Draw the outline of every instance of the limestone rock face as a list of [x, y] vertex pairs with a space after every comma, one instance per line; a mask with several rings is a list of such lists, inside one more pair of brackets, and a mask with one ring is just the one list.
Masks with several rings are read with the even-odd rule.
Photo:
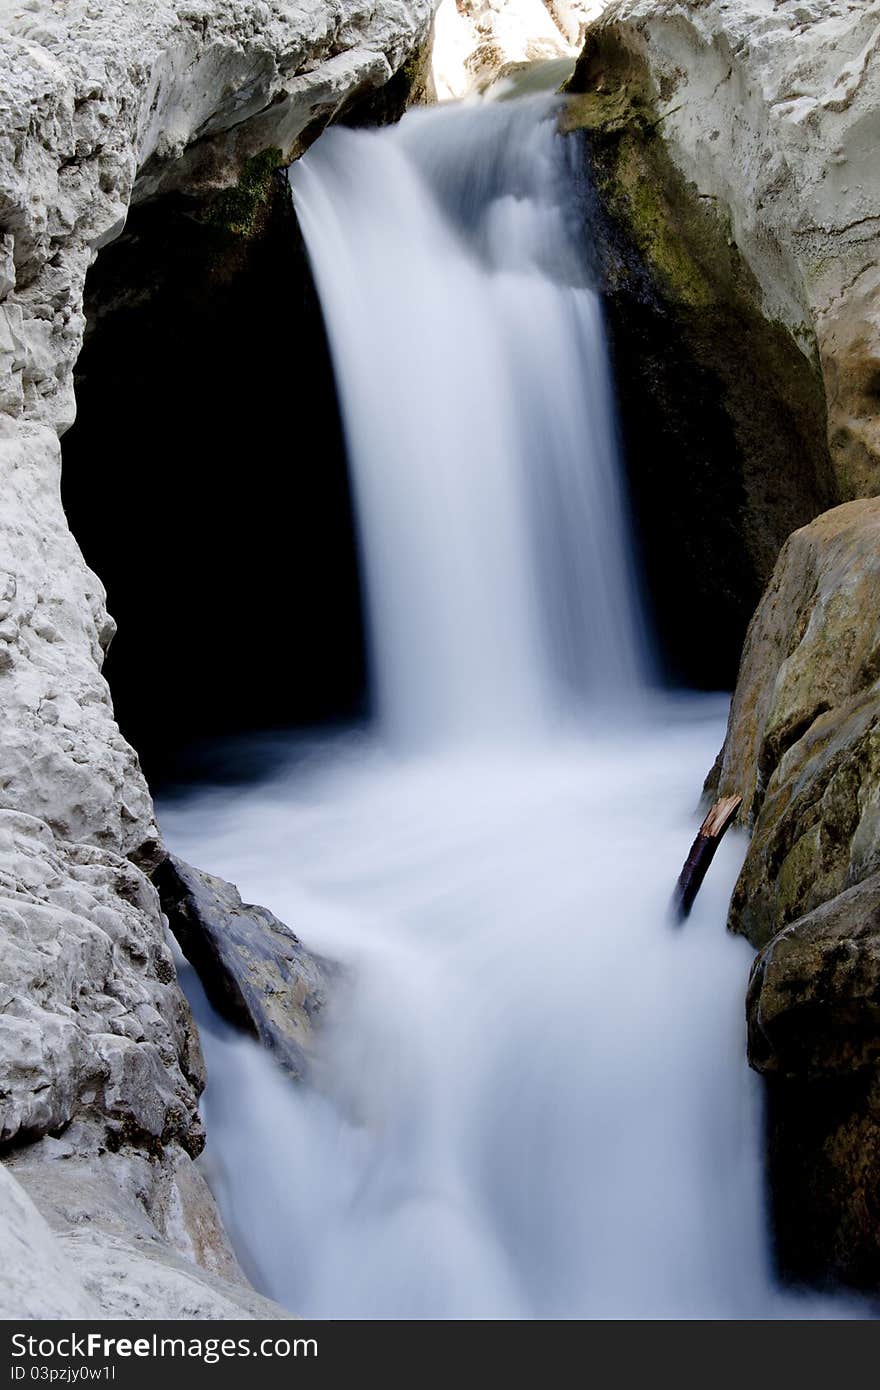
[[62, 840], [84, 842], [134, 857], [147, 866], [155, 861], [158, 839], [151, 800], [135, 754], [116, 729], [109, 692], [99, 668], [116, 627], [106, 610], [103, 585], [85, 564], [65, 518], [60, 495], [61, 450], [55, 432], [45, 425], [14, 421], [0, 413], [0, 492], [3, 502], [0, 530], [0, 723], [0, 804], [44, 819]]
[[[160, 1176], [148, 1162], [140, 1160], [136, 1171], [114, 1171], [111, 1163], [97, 1169], [69, 1155], [73, 1145], [55, 1144], [58, 1153], [47, 1155], [35, 1150], [9, 1168], [0, 1167], [0, 1221], [5, 1259], [0, 1281], [0, 1316], [7, 1319], [285, 1319], [291, 1315], [251, 1290], [227, 1248], [221, 1270], [205, 1261], [204, 1250], [187, 1249], [179, 1191], [166, 1183], [169, 1208], [160, 1227], [130, 1195], [139, 1181], [142, 1190], [156, 1187]], [[204, 1187], [201, 1202], [208, 1213], [215, 1213], [212, 1200]], [[215, 1250], [219, 1253], [225, 1239], [217, 1229]]]
[[195, 967], [212, 1003], [226, 1018], [254, 1034], [292, 1076], [302, 1078], [307, 1071], [316, 1022], [325, 1007], [327, 982], [332, 967], [307, 952], [293, 932], [264, 907], [243, 903], [235, 886], [169, 855], [155, 875], [164, 910], [183, 951]]
[[[115, 630], [100, 581], [89, 571], [67, 526], [59, 494], [59, 436], [74, 420], [73, 367], [83, 341], [83, 280], [98, 251], [122, 230], [130, 203], [167, 189], [230, 189], [255, 157], [292, 158], [340, 111], [389, 81], [426, 39], [435, 0], [388, 0], [366, 8], [345, 0], [69, 0], [0, 5], [0, 880], [0, 1139], [15, 1142], [6, 1159], [54, 1230], [52, 1235], [6, 1169], [0, 1167], [0, 1220], [20, 1257], [8, 1262], [1, 1285], [4, 1316], [276, 1317], [282, 1312], [247, 1288], [226, 1246], [211, 1199], [191, 1161], [204, 1142], [196, 1105], [203, 1078], [197, 1038], [174, 972], [156, 892], [147, 876], [164, 856], [138, 759], [119, 734], [100, 664]], [[125, 472], [125, 438], [121, 438], [119, 485], [129, 506], [137, 485]]]
[[833, 509], [789, 538], [748, 633], [717, 784], [722, 795], [738, 790], [753, 826], [752, 842], [731, 905], [731, 925], [760, 947], [784, 926], [880, 869], [880, 635], [875, 618], [880, 609], [880, 499], [866, 499]]
[[200, 1050], [188, 1009], [177, 986], [172, 958], [165, 939], [156, 891], [142, 873], [125, 858], [89, 845], [60, 842], [43, 821], [13, 811], [0, 812], [0, 927], [4, 945], [0, 961], [0, 1076], [0, 1143], [59, 1131], [75, 1117], [94, 1114], [103, 1120], [108, 1145], [135, 1138], [152, 1147], [175, 1142], [196, 1153], [204, 1143], [196, 1102], [204, 1078]]
[[729, 220], [731, 237], [757, 280], [766, 318], [783, 325], [808, 354], [817, 341], [828, 401], [828, 434], [842, 501], [880, 490], [880, 427], [876, 409], [880, 343], [880, 163], [876, 158], [880, 129], [880, 6], [876, 0], [777, 0], [771, 5], [764, 0], [612, 0], [590, 37], [601, 53], [624, 52], [639, 71], [648, 74], [666, 148], [686, 179]]
[[82, 339], [82, 288], [86, 269], [97, 250], [121, 230], [132, 195], [145, 196], [170, 183], [233, 183], [245, 158], [270, 145], [294, 155], [306, 130], [314, 135], [345, 101], [388, 80], [428, 32], [433, 0], [393, 0], [371, 7], [317, 0], [199, 0], [189, 3], [72, 0], [61, 7], [35, 0], [19, 8], [4, 7], [0, 51], [0, 232], [4, 235], [0, 284], [14, 278], [0, 307], [0, 408], [63, 428], [73, 420], [72, 367]]
[[4, 1167], [0, 1166], [0, 1236], [5, 1257], [0, 1275], [0, 1319], [88, 1319], [99, 1316], [99, 1306], [86, 1292], [46, 1222], [24, 1190]]

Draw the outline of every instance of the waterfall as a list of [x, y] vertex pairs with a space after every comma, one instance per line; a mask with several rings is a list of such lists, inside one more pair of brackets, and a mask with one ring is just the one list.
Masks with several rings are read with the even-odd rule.
[[555, 131], [555, 102], [541, 97], [519, 102], [413, 112], [400, 126], [378, 134], [337, 129], [328, 132], [294, 171], [295, 200], [324, 308], [338, 378], [361, 535], [377, 711], [388, 736], [426, 743], [525, 736], [554, 727], [572, 695], [616, 700], [637, 686], [646, 669], [615, 452], [615, 429], [598, 298], [588, 283], [573, 201], [569, 148]]
[[[290, 1085], [254, 1043], [221, 1025], [190, 981], [209, 1066], [207, 1164], [227, 1224], [257, 1285], [294, 1310], [313, 1317], [753, 1317], [813, 1315], [772, 1285], [764, 1223], [757, 1084], [746, 1068], [743, 1005], [750, 949], [724, 933], [725, 909], [743, 850], [735, 833], [725, 839], [686, 931], [672, 931], [666, 916], [672, 883], [693, 836], [695, 794], [723, 736], [726, 700], [653, 693], [629, 540], [601, 315], [583, 253], [585, 208], [550, 99], [414, 111], [397, 127], [376, 132], [329, 131], [293, 170], [293, 191], [327, 320], [350, 455], [368, 610], [375, 718], [368, 728], [314, 740], [293, 737], [273, 776], [252, 787], [197, 792], [162, 809], [166, 836], [176, 852], [237, 882], [248, 900], [265, 902], [317, 949], [343, 965], [310, 1087]], [[296, 451], [320, 468], [320, 438]]]

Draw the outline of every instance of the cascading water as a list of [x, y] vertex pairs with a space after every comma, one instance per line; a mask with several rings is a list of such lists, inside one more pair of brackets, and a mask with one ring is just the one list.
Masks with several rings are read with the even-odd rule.
[[537, 100], [416, 113], [380, 138], [342, 130], [329, 133], [295, 173], [296, 204], [319, 287], [338, 375], [360, 526], [379, 717], [386, 736], [410, 736], [423, 744], [519, 734], [558, 723], [562, 674], [596, 694], [629, 692], [637, 683], [641, 659], [637, 612], [627, 560], [600, 314], [572, 234], [572, 177], [547, 101]]
[[690, 840], [695, 790], [723, 735], [724, 702], [653, 696], [627, 539], [600, 313], [579, 256], [568, 144], [555, 134], [555, 103], [541, 98], [415, 113], [385, 132], [330, 131], [296, 167], [293, 189], [328, 324], [348, 439], [366, 587], [376, 716], [372, 729], [291, 749], [273, 779], [254, 789], [196, 795], [164, 809], [165, 834], [179, 853], [236, 881], [249, 899], [266, 902], [320, 951], [348, 967], [323, 1037], [313, 1088], [291, 1086], [253, 1044], [223, 1027], [196, 995], [211, 1079], [206, 1096], [211, 1174], [227, 1222], [258, 1285], [295, 1310], [317, 1317], [748, 1317], [793, 1313], [772, 1286], [765, 1252], [756, 1091], [744, 1063], [743, 997], [749, 950], [723, 933], [724, 911], [742, 850], [733, 835], [724, 844], [686, 932], [673, 932], [665, 917], [672, 881]]

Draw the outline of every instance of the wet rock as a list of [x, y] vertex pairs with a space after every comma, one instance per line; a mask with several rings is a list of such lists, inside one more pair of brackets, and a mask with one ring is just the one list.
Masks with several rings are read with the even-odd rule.
[[794, 1280], [817, 1282], [835, 1280], [855, 1288], [875, 1290], [880, 1282], [880, 962], [880, 875], [874, 875], [785, 928], [758, 954], [748, 993], [749, 1060], [766, 1078], [769, 1170], [776, 1252], [780, 1268]]
[[316, 1026], [324, 1008], [331, 965], [306, 951], [294, 933], [265, 908], [243, 903], [235, 886], [169, 855], [155, 876], [164, 912], [182, 949], [195, 967], [212, 1003], [225, 1018], [256, 1035], [286, 1070], [299, 1079], [306, 1074]]
[[839, 499], [827, 442], [825, 394], [815, 333], [808, 322], [795, 331], [768, 310], [766, 296], [724, 202], [683, 169], [666, 137], [665, 98], [657, 83], [654, 50], [632, 39], [629, 27], [608, 21], [593, 28], [568, 89], [571, 97], [561, 117], [563, 130], [581, 133], [588, 184], [585, 242], [594, 254], [603, 286], [634, 516], [643, 551], [647, 595], [672, 676], [678, 681], [714, 689], [732, 685], [746, 626], [787, 535]]
[[880, 1284], [880, 1084], [875, 1068], [820, 1078], [765, 1076], [765, 1107], [769, 1190], [775, 1258], [779, 1273], [793, 1283], [824, 1287], [840, 1285], [875, 1295]]
[[880, 877], [879, 873], [835, 897], [783, 929], [762, 950], [754, 963], [748, 992], [749, 1060], [756, 1071], [806, 1080], [842, 1076], [875, 1069], [880, 1061]]

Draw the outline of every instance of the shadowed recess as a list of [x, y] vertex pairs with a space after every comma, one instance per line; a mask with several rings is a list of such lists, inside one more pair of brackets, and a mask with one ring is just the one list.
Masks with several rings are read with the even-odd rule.
[[[153, 782], [203, 770], [212, 736], [351, 717], [362, 710], [364, 681], [361, 609], [344, 449], [322, 320], [284, 179], [269, 152], [246, 170], [239, 187], [207, 204], [177, 194], [133, 209], [123, 236], [103, 251], [88, 277], [86, 304], [89, 329], [77, 374], [78, 420], [64, 440], [63, 496], [72, 529], [108, 592], [108, 606], [120, 626], [105, 666], [121, 728], [137, 749]], [[234, 774], [245, 766], [225, 756], [222, 770]]]

